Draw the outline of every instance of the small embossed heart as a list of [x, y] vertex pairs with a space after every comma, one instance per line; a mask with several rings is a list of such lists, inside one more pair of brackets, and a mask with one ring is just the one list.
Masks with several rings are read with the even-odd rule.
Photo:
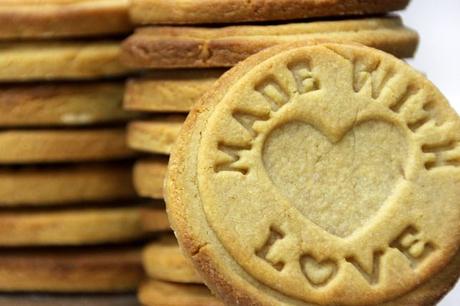
[[333, 278], [336, 273], [337, 269], [337, 265], [333, 260], [328, 260], [320, 262], [316, 261], [313, 257], [307, 256], [303, 256], [300, 261], [301, 263], [301, 269], [303, 273], [307, 278], [311, 284], [316, 285], [320, 285], [324, 284], [328, 282]]
[[329, 232], [340, 237], [346, 237], [362, 226], [377, 213], [403, 176], [403, 165], [407, 155], [407, 143], [400, 129], [392, 124], [381, 121], [365, 121], [357, 124], [335, 143], [311, 125], [296, 121], [284, 125], [273, 130], [266, 140], [263, 150], [263, 162], [270, 179], [278, 188], [297, 208], [306, 217]]

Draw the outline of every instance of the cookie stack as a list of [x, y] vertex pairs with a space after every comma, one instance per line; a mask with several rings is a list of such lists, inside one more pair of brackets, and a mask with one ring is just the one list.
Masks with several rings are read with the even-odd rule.
[[[405, 8], [409, 0], [371, 1], [314, 1], [310, 0], [256, 1], [223, 1], [219, 0], [193, 1], [132, 0], [130, 8], [131, 19], [138, 27], [133, 34], [124, 41], [121, 56], [122, 62], [131, 68], [144, 70], [143, 75], [130, 79], [127, 83], [124, 101], [125, 109], [149, 114], [150, 118], [131, 121], [128, 128], [128, 143], [131, 148], [151, 155], [135, 163], [134, 180], [136, 189], [141, 196], [161, 200], [163, 196], [163, 181], [167, 167], [167, 158], [178, 135], [187, 112], [226, 70], [249, 56], [269, 47], [284, 43], [329, 41], [358, 43], [377, 48], [402, 58], [411, 57], [417, 48], [418, 37], [415, 32], [405, 27], [399, 17], [383, 14]], [[146, 305], [221, 305], [220, 301], [214, 298], [204, 287], [196, 284], [201, 282], [182, 256], [173, 237], [162, 237], [144, 250], [144, 265], [151, 279], [142, 285], [139, 294], [141, 302]], [[266, 88], [267, 95], [276, 95], [278, 88], [275, 83]], [[251, 122], [252, 116], [245, 116], [242, 109], [241, 123]], [[231, 146], [226, 152], [231, 158], [237, 158]], [[298, 69], [300, 74], [308, 67], [307, 62]], [[363, 75], [360, 82], [368, 81]]]
[[124, 88], [124, 79], [131, 71], [119, 62], [121, 35], [131, 32], [127, 9], [127, 1], [106, 1], [10, 0], [0, 4], [0, 157], [0, 292], [67, 292], [71, 293], [94, 292], [123, 292], [135, 290], [143, 275], [139, 242], [153, 231], [167, 228], [166, 215], [161, 215], [163, 222], [147, 229], [142, 226], [141, 217], [142, 204], [133, 188], [131, 171], [134, 154], [125, 144], [125, 122], [140, 115], [126, 112], [121, 107]]

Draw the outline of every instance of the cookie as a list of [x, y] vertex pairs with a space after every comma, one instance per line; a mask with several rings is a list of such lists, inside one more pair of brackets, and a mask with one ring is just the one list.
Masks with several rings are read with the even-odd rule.
[[152, 198], [157, 199], [163, 199], [163, 185], [164, 179], [166, 175], [167, 170], [168, 160], [164, 158], [151, 158], [149, 159], [142, 159], [137, 161], [134, 166], [133, 175], [133, 180], [135, 188], [139, 196]]
[[[0, 212], [0, 227], [2, 234], [0, 238], [0, 246], [29, 246], [52, 245], [90, 245], [104, 243], [118, 243], [138, 240], [147, 236], [142, 226], [139, 207], [124, 207], [113, 208], [77, 208], [62, 210], [46, 210], [12, 211]], [[156, 216], [162, 219], [156, 231], [166, 230], [162, 226], [167, 218], [166, 213]]]
[[168, 220], [165, 216], [165, 209], [163, 201], [157, 201], [161, 203], [158, 203], [155, 201], [142, 208], [140, 213], [141, 221], [142, 226], [144, 231], [149, 233], [154, 232], [159, 232], [159, 229], [166, 232], [170, 232], [170, 225]]
[[92, 1], [82, 0], [70, 1], [48, 0], [44, 1], [38, 0], [4, 0], [0, 5], [0, 27], [2, 30], [0, 34], [0, 39], [10, 40], [15, 39], [78, 37], [103, 36], [126, 33], [130, 32], [132, 26], [129, 19], [128, 10], [128, 0], [111, 0], [107, 1], [101, 0]]
[[412, 300], [411, 305], [432, 305], [454, 282], [440, 280], [436, 290], [423, 286], [441, 270], [457, 279], [459, 271], [447, 268], [459, 250], [460, 238], [460, 168], [460, 119], [436, 87], [405, 63], [384, 52], [358, 45], [304, 42], [275, 47], [252, 57], [228, 73], [205, 95], [188, 116], [171, 157], [166, 185], [166, 200], [169, 219], [181, 246], [209, 286], [229, 304], [257, 305], [409, 305], [403, 301]]
[[247, 57], [264, 49], [281, 43], [298, 42], [313, 39], [342, 42], [347, 41], [359, 43], [380, 49], [402, 58], [413, 56], [418, 43], [418, 36], [416, 32], [405, 27], [399, 17], [387, 17], [352, 20], [326, 21], [273, 25], [261, 25], [233, 26], [218, 28], [179, 27], [152, 27], [140, 28], [131, 36], [123, 42], [121, 59], [126, 65], [136, 68], [176, 68], [199, 67], [231, 67]]
[[186, 259], [178, 246], [176, 238], [172, 235], [164, 235], [160, 240], [152, 242], [145, 247], [143, 251], [143, 265], [148, 277], [164, 281], [183, 283], [202, 283], [201, 279], [187, 258]]
[[75, 294], [67, 294], [69, 295], [61, 294], [28, 294], [18, 293], [16, 294], [0, 294], [0, 306], [63, 306], [138, 306], [137, 300], [135, 294], [126, 294], [122, 293], [118, 294], [99, 294], [95, 295]]
[[[0, 291], [5, 292], [114, 292], [134, 291], [143, 277], [143, 272], [141, 262], [141, 254], [138, 247], [104, 247], [95, 247], [82, 249], [77, 248], [69, 249], [35, 249], [3, 250], [0, 254]], [[0, 296], [0, 305], [3, 300]]]
[[138, 298], [142, 305], [147, 306], [224, 306], [224, 304], [218, 299], [212, 295], [208, 288], [203, 285], [196, 285], [171, 283], [154, 280], [147, 280], [141, 284], [138, 293]]
[[225, 1], [217, 0], [173, 0], [132, 0], [130, 8], [130, 16], [134, 23], [139, 24], [192, 24], [215, 23], [228, 23], [261, 21], [280, 20], [301, 19], [315, 17], [351, 15], [364, 15], [389, 12], [404, 9], [410, 0], [386, 0], [382, 1], [374, 0], [361, 1], [355, 0], [340, 0], [326, 1], [304, 0], [258, 0], [254, 1], [236, 0]]
[[122, 76], [128, 74], [130, 70], [122, 65], [119, 60], [120, 52], [120, 42], [115, 41], [71, 42], [73, 41], [50, 42], [35, 41], [33, 42], [4, 42], [0, 43], [0, 82], [28, 81], [39, 80], [73, 80], [92, 79]]
[[153, 71], [147, 76], [129, 79], [126, 83], [126, 88], [124, 98], [124, 108], [128, 110], [151, 112], [188, 112], [196, 101], [197, 102], [204, 92], [211, 87], [218, 78], [223, 74], [224, 70], [210, 69], [205, 69], [199, 70], [196, 69], [192, 70], [176, 70], [172, 71], [164, 70]]
[[76, 204], [90, 204], [94, 202], [110, 202], [118, 200], [136, 199], [136, 192], [132, 183], [132, 168], [131, 163], [123, 164], [86, 164], [54, 166], [0, 168], [0, 207], [48, 206], [62, 206]]
[[35, 84], [13, 85], [0, 85], [0, 127], [56, 126], [82, 126], [123, 122], [138, 116], [136, 113], [124, 111], [122, 105], [124, 86], [123, 82], [102, 82], [82, 83], [73, 83]]
[[6, 130], [0, 131], [0, 164], [20, 164], [43, 163], [68, 162], [112, 160], [121, 159], [125, 159], [133, 156], [135, 153], [126, 146], [126, 137], [124, 128], [94, 128], [92, 129], [83, 129], [53, 130], [49, 129], [37, 130]]
[[172, 116], [168, 117], [159, 118], [141, 121], [133, 121], [128, 124], [127, 135], [127, 143], [130, 148], [141, 151], [160, 154], [169, 154], [185, 119], [185, 116]]

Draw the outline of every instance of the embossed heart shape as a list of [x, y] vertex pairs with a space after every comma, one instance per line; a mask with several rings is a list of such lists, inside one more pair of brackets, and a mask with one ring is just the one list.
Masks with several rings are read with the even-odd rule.
[[326, 283], [336, 274], [337, 270], [337, 265], [334, 261], [328, 260], [319, 262], [312, 257], [308, 256], [303, 256], [300, 261], [301, 263], [301, 268], [302, 272], [307, 278], [311, 284], [319, 286]]
[[407, 155], [407, 145], [405, 137], [398, 127], [383, 121], [366, 121], [358, 123], [343, 135], [339, 141], [335, 142], [311, 125], [303, 122], [295, 121], [274, 129], [266, 139], [263, 150], [263, 163], [270, 178], [279, 191], [291, 201], [304, 216], [330, 233], [342, 237], [348, 236], [368, 222], [377, 213], [403, 176], [403, 164]]

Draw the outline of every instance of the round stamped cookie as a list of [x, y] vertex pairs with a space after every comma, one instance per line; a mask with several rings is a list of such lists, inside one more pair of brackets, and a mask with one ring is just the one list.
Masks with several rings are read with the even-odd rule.
[[[181, 245], [211, 288], [230, 304], [264, 305], [406, 305], [403, 301], [411, 298], [417, 306], [426, 302], [421, 298], [430, 288], [418, 287], [448, 266], [459, 248], [460, 186], [460, 120], [439, 91], [419, 73], [390, 55], [364, 46], [328, 43], [318, 44], [306, 42], [276, 47], [252, 57], [224, 76], [189, 115], [172, 155], [168, 174], [166, 197], [171, 224]], [[434, 302], [446, 292], [441, 290], [430, 293]], [[445, 282], [437, 288], [449, 288], [453, 281]]]
[[104, 202], [109, 203], [118, 200], [136, 199], [136, 193], [132, 181], [132, 163], [123, 164], [103, 163], [89, 163], [68, 165], [31, 167], [6, 167], [0, 168], [0, 207], [48, 206], [62, 206], [76, 204], [90, 204], [95, 202], [99, 203]]
[[123, 122], [139, 116], [140, 114], [123, 110], [122, 102], [124, 89], [124, 84], [120, 82], [94, 82], [88, 83], [81, 82], [77, 83], [29, 84], [13, 85], [9, 84], [0, 86], [0, 127], [54, 126], [86, 126], [90, 125]]
[[126, 134], [124, 128], [93, 128], [91, 129], [73, 129], [63, 130], [55, 129], [49, 130], [45, 129], [11, 130], [6, 130], [0, 131], [0, 164], [21, 164], [44, 163], [75, 162], [86, 161], [103, 161], [123, 159], [129, 158], [134, 156], [135, 152], [129, 149], [126, 144]]
[[203, 285], [184, 284], [180, 284], [160, 281], [151, 279], [146, 281], [141, 284], [138, 293], [138, 298], [142, 305], [149, 306], [224, 306], [224, 303], [214, 296], [211, 293], [207, 287]]
[[[3, 250], [0, 254], [0, 292], [53, 292], [57, 293], [68, 292], [126, 292], [135, 290], [144, 276], [141, 261], [141, 250], [137, 247], [86, 247], [81, 249], [77, 248], [63, 248]], [[0, 306], [2, 301], [0, 296]]]
[[133, 121], [128, 124], [127, 135], [127, 142], [129, 147], [133, 149], [150, 153], [164, 154], [168, 155], [177, 138], [183, 123], [185, 120], [185, 116], [169, 116], [171, 117], [158, 118], [141, 121]]
[[173, 282], [184, 283], [202, 283], [202, 280], [197, 273], [189, 261], [182, 253], [177, 243], [176, 238], [172, 235], [164, 235], [160, 240], [152, 242], [145, 247], [143, 251], [143, 265], [146, 272], [150, 278]]

